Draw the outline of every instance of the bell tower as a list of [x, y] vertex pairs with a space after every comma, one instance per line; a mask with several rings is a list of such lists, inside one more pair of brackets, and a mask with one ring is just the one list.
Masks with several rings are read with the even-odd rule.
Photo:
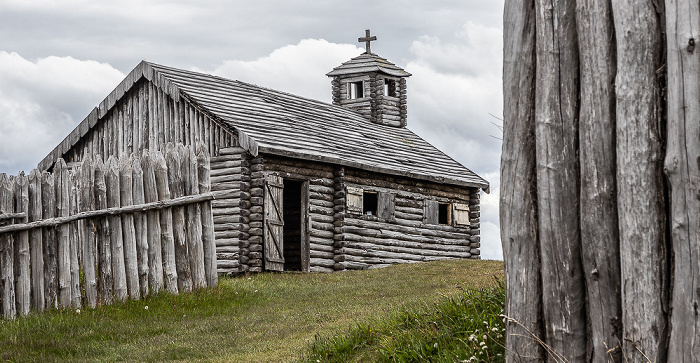
[[367, 50], [362, 54], [334, 68], [327, 76], [331, 77], [333, 104], [347, 107], [363, 114], [373, 122], [384, 125], [398, 127], [405, 127], [407, 123], [406, 92], [406, 80], [411, 74], [385, 59], [371, 52], [370, 42], [376, 40], [376, 36], [370, 36], [370, 30], [366, 30], [365, 37], [358, 38], [358, 42], [364, 42]]

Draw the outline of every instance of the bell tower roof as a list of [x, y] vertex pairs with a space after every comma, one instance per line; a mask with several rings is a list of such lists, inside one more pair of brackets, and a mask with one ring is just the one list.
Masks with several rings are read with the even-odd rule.
[[368, 73], [373, 72], [378, 72], [397, 77], [407, 77], [412, 75], [403, 69], [384, 58], [383, 58], [373, 53], [366, 52], [336, 67], [330, 72], [326, 74], [329, 77]]

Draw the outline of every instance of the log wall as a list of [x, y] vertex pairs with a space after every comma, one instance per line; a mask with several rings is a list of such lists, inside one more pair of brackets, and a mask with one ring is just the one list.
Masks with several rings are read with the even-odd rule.
[[[346, 186], [360, 187], [369, 191], [390, 193], [395, 195], [393, 217], [389, 219], [382, 218], [375, 215], [361, 215], [344, 212], [336, 217], [343, 217], [342, 227], [337, 229], [336, 239], [342, 247], [343, 263], [346, 269], [359, 269], [376, 268], [398, 263], [405, 263], [453, 258], [467, 258], [478, 259], [480, 254], [479, 218], [480, 214], [479, 195], [478, 189], [462, 189], [398, 179], [390, 180], [355, 170], [348, 170], [343, 177]], [[425, 200], [436, 200], [447, 203], [461, 203], [469, 205], [469, 226], [461, 226], [425, 223]]]
[[[309, 271], [326, 272], [349, 269], [363, 269], [381, 267], [392, 264], [452, 258], [479, 258], [480, 236], [479, 224], [480, 210], [478, 188], [466, 189], [385, 176], [342, 167], [270, 156], [255, 158], [256, 162], [265, 165], [262, 169], [256, 167], [252, 173], [250, 194], [262, 203], [262, 186], [264, 173], [274, 173], [284, 178], [308, 181], [309, 195], [308, 215], [309, 265]], [[372, 191], [380, 191], [395, 194], [394, 217], [388, 220], [375, 216], [351, 214], [346, 211], [346, 186], [356, 186]], [[463, 226], [424, 224], [424, 200], [438, 200], [444, 202], [469, 204], [469, 225]], [[253, 219], [257, 219], [255, 211], [251, 212], [251, 231], [255, 227]], [[257, 200], [250, 205], [258, 206]]]

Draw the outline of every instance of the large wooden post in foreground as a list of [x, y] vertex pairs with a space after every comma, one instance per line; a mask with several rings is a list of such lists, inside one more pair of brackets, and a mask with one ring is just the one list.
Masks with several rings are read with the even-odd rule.
[[504, 16], [504, 138], [501, 171], [501, 231], [506, 269], [507, 361], [678, 362], [698, 361], [700, 354], [700, 284], [696, 278], [700, 273], [700, 51], [695, 48], [700, 32], [700, 4], [690, 0], [642, 1], [578, 0], [506, 0]]

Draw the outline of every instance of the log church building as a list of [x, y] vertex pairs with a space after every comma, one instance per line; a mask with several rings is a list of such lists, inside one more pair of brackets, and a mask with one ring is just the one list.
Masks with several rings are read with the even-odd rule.
[[212, 203], [219, 274], [269, 271], [330, 271], [375, 268], [392, 264], [452, 258], [479, 258], [480, 191], [489, 192], [489, 183], [424, 140], [407, 128], [407, 71], [371, 52], [370, 41], [377, 39], [368, 33], [358, 40], [366, 43], [366, 52], [336, 67], [327, 74], [331, 78], [332, 104], [224, 78], [172, 68], [143, 61], [40, 163], [39, 168], [48, 171], [59, 158], [78, 164], [85, 154], [104, 157], [162, 149], [167, 143], [204, 144], [210, 153], [212, 190], [218, 195]]

